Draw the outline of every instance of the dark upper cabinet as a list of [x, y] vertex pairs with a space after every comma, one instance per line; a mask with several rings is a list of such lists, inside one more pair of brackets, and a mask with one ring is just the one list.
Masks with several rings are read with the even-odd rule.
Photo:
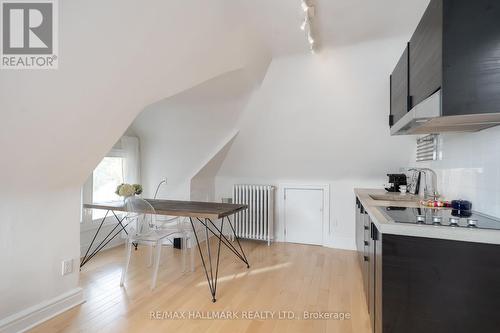
[[441, 88], [442, 78], [442, 40], [443, 4], [443, 0], [433, 0], [428, 6], [409, 43], [409, 94], [411, 102], [410, 109], [424, 100]]
[[[462, 116], [444, 120], [428, 121], [429, 128], [438, 132], [455, 131], [479, 130], [497, 125], [500, 118], [500, 0], [431, 0], [414, 33], [411, 38], [405, 51], [391, 75], [391, 97], [390, 122], [391, 128], [404, 114], [405, 110], [410, 110], [437, 91], [441, 90], [441, 109], [433, 117]], [[408, 77], [406, 94], [404, 76], [406, 56], [407, 58], [406, 73]], [[466, 117], [475, 114], [475, 118]], [[472, 122], [467, 126], [468, 118]], [[406, 125], [404, 120], [400, 125]], [[419, 133], [426, 133], [425, 129]]]
[[444, 14], [443, 33], [445, 37], [443, 41], [443, 115], [464, 115], [474, 113], [478, 114], [500, 112], [500, 1], [496, 0], [449, 0], [444, 2]]
[[409, 61], [408, 45], [403, 54], [399, 60], [395, 68], [390, 77], [390, 122], [393, 123], [397, 122], [400, 119], [407, 113], [409, 109], [408, 100], [408, 92], [409, 87], [408, 82], [408, 59]]

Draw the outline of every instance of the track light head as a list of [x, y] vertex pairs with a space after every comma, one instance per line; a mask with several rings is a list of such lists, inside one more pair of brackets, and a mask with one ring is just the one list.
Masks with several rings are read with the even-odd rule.
[[310, 45], [313, 45], [315, 42], [314, 38], [310, 35], [312, 34], [308, 34], [308, 41]]
[[302, 23], [300, 27], [301, 30], [304, 31], [305, 31], [306, 27], [308, 24], [308, 20], [309, 19], [305, 18]]
[[308, 11], [310, 7], [307, 3], [307, 2], [303, 0], [301, 4], [301, 7], [304, 12], [307, 12]]

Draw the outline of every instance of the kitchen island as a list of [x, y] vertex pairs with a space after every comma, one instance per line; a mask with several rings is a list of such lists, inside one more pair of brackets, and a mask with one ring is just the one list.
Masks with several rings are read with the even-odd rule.
[[443, 225], [427, 225], [403, 223], [396, 223], [384, 213], [386, 207], [399, 207], [399, 209], [426, 209], [419, 204], [419, 197], [394, 193], [388, 193], [383, 190], [356, 189], [356, 241], [368, 308], [373, 332], [380, 333], [455, 332], [498, 332], [500, 327], [500, 318], [497, 314], [497, 310], [500, 306], [500, 245], [500, 232], [495, 230], [454, 227]]

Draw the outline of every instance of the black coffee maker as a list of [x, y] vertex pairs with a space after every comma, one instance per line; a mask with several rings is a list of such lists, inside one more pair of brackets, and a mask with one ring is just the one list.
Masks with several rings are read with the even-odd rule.
[[388, 178], [389, 178], [388, 187], [384, 188], [389, 192], [398, 192], [399, 190], [399, 186], [403, 185], [407, 185], [407, 178], [405, 174], [387, 174]]

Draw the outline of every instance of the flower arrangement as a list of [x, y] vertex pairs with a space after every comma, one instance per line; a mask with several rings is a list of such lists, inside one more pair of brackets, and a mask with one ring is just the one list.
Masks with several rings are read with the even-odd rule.
[[139, 184], [129, 184], [123, 183], [119, 185], [118, 186], [115, 192], [115, 194], [116, 194], [123, 197], [128, 197], [141, 194], [143, 191], [142, 186]]

